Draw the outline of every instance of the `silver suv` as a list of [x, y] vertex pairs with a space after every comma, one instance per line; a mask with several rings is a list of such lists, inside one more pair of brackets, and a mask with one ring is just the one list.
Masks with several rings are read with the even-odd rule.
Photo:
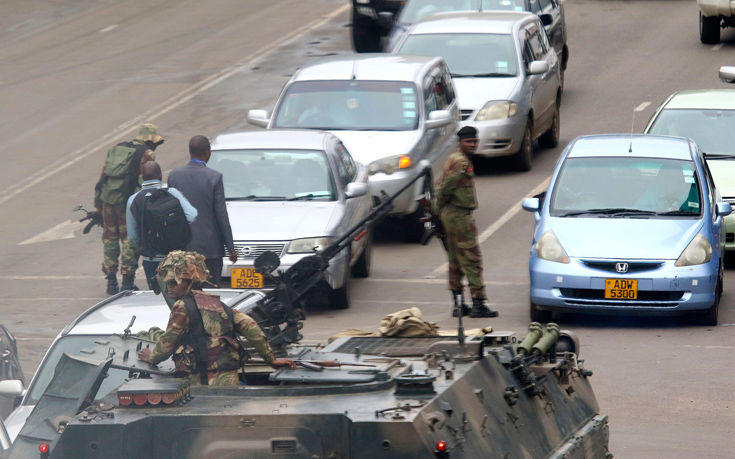
[[[367, 166], [370, 191], [375, 200], [383, 193], [392, 194], [421, 173], [419, 161], [428, 160], [431, 165], [433, 184], [437, 186], [442, 166], [455, 146], [455, 133], [458, 127], [459, 113], [453, 82], [444, 60], [438, 57], [396, 56], [381, 54], [365, 54], [331, 58], [300, 69], [285, 86], [271, 114], [264, 110], [249, 110], [248, 121], [252, 124], [268, 128], [294, 128], [327, 130], [339, 137], [357, 161]], [[419, 179], [414, 186], [394, 201], [391, 216], [401, 218], [406, 225], [404, 234], [407, 241], [418, 242], [423, 234], [424, 226], [420, 219], [423, 213], [415, 200], [429, 189], [429, 184]]]
[[534, 140], [538, 139], [543, 147], [556, 147], [559, 141], [561, 88], [560, 61], [537, 15], [525, 12], [496, 11], [492, 12], [457, 12], [437, 14], [414, 24], [394, 50], [395, 54], [418, 55], [440, 55], [446, 60], [456, 86], [463, 123], [477, 127], [479, 141], [476, 154], [487, 157], [513, 156], [516, 168], [525, 171], [531, 169]]

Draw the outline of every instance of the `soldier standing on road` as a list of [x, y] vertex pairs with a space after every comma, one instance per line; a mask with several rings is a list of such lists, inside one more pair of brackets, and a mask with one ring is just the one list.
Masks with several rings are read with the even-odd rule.
[[[436, 213], [439, 214], [447, 236], [447, 250], [449, 261], [449, 287], [456, 303], [462, 295], [462, 277], [467, 277], [473, 303], [469, 314], [471, 318], [486, 317], [496, 317], [499, 313], [486, 307], [486, 298], [483, 276], [483, 263], [478, 241], [476, 224], [472, 214], [477, 205], [473, 166], [470, 158], [475, 152], [477, 145], [477, 129], [467, 125], [457, 132], [460, 150], [452, 154], [444, 165], [441, 182], [436, 194]], [[462, 304], [462, 315], [467, 314], [466, 307]]]
[[154, 151], [164, 140], [157, 132], [157, 128], [152, 124], [146, 123], [141, 126], [137, 135], [132, 141], [119, 143], [108, 150], [104, 166], [99, 180], [95, 187], [95, 207], [103, 219], [103, 257], [102, 270], [107, 280], [107, 294], [111, 295], [118, 292], [118, 284], [116, 276], [119, 264], [122, 277], [122, 290], [138, 290], [134, 283], [135, 275], [138, 265], [138, 254], [130, 245], [127, 237], [126, 216], [126, 207], [127, 199], [140, 188], [140, 169], [142, 164], [154, 159]]
[[239, 257], [235, 249], [225, 200], [222, 174], [216, 170], [206, 167], [211, 155], [210, 143], [206, 136], [196, 135], [191, 138], [189, 144], [190, 162], [186, 165], [175, 169], [170, 172], [168, 178], [168, 185], [179, 190], [197, 210], [198, 216], [195, 222], [191, 224], [192, 240], [187, 246], [187, 250], [198, 252], [206, 257], [206, 264], [212, 277], [211, 282], [215, 287], [219, 287], [223, 265], [223, 257], [227, 248], [230, 261], [234, 264]]
[[207, 279], [208, 273], [204, 256], [195, 252], [171, 251], [159, 265], [158, 274], [165, 284], [169, 295], [176, 300], [172, 307], [165, 333], [159, 338], [154, 349], [142, 349], [138, 355], [141, 360], [156, 364], [172, 356], [177, 371], [187, 374], [192, 385], [229, 386], [239, 385], [238, 371], [240, 367], [239, 343], [235, 340], [237, 335], [243, 336], [256, 350], [265, 361], [275, 368], [284, 366], [295, 368], [295, 364], [291, 359], [280, 358], [276, 359], [262, 331], [255, 321], [247, 315], [225, 305], [220, 301], [219, 296], [192, 289], [197, 288]]

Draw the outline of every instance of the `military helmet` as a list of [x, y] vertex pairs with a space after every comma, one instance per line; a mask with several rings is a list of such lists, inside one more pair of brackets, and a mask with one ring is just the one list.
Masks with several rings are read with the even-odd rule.
[[189, 252], [176, 250], [169, 253], [159, 265], [157, 269], [157, 272], [164, 282], [175, 281], [179, 284], [183, 278], [191, 280], [193, 284], [201, 284], [207, 281], [209, 274], [209, 270], [207, 269], [204, 256], [196, 252]]
[[159, 135], [157, 131], [157, 127], [153, 124], [149, 123], [145, 123], [139, 128], [138, 135], [133, 139], [143, 142], [150, 141], [154, 143], [158, 143], [163, 140], [163, 137]]

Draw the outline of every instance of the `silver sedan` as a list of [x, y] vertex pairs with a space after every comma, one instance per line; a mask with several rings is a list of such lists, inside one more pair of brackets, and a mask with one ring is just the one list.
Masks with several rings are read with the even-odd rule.
[[[231, 288], [266, 288], [262, 276], [256, 273], [253, 266], [255, 258], [265, 251], [274, 251], [280, 258], [280, 269], [286, 270], [302, 258], [326, 247], [367, 215], [371, 208], [366, 169], [356, 163], [340, 140], [332, 134], [320, 131], [294, 130], [275, 130], [219, 135], [213, 143], [211, 159], [207, 165], [223, 173], [224, 191], [239, 262], [232, 264], [225, 258], [222, 276], [229, 277]], [[370, 270], [371, 234], [366, 234], [330, 262], [323, 286], [312, 299], [340, 309], [349, 307], [349, 280], [352, 273], [357, 277], [368, 277]]]

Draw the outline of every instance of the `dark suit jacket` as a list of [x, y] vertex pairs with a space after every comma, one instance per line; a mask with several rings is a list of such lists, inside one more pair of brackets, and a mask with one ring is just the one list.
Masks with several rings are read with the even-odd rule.
[[207, 258], [216, 258], [224, 256], [224, 249], [226, 245], [229, 251], [234, 249], [232, 232], [225, 203], [222, 174], [197, 162], [190, 162], [185, 166], [172, 170], [168, 177], [168, 186], [178, 189], [197, 210], [199, 217], [191, 224], [192, 240], [187, 247], [187, 250], [199, 252]]

